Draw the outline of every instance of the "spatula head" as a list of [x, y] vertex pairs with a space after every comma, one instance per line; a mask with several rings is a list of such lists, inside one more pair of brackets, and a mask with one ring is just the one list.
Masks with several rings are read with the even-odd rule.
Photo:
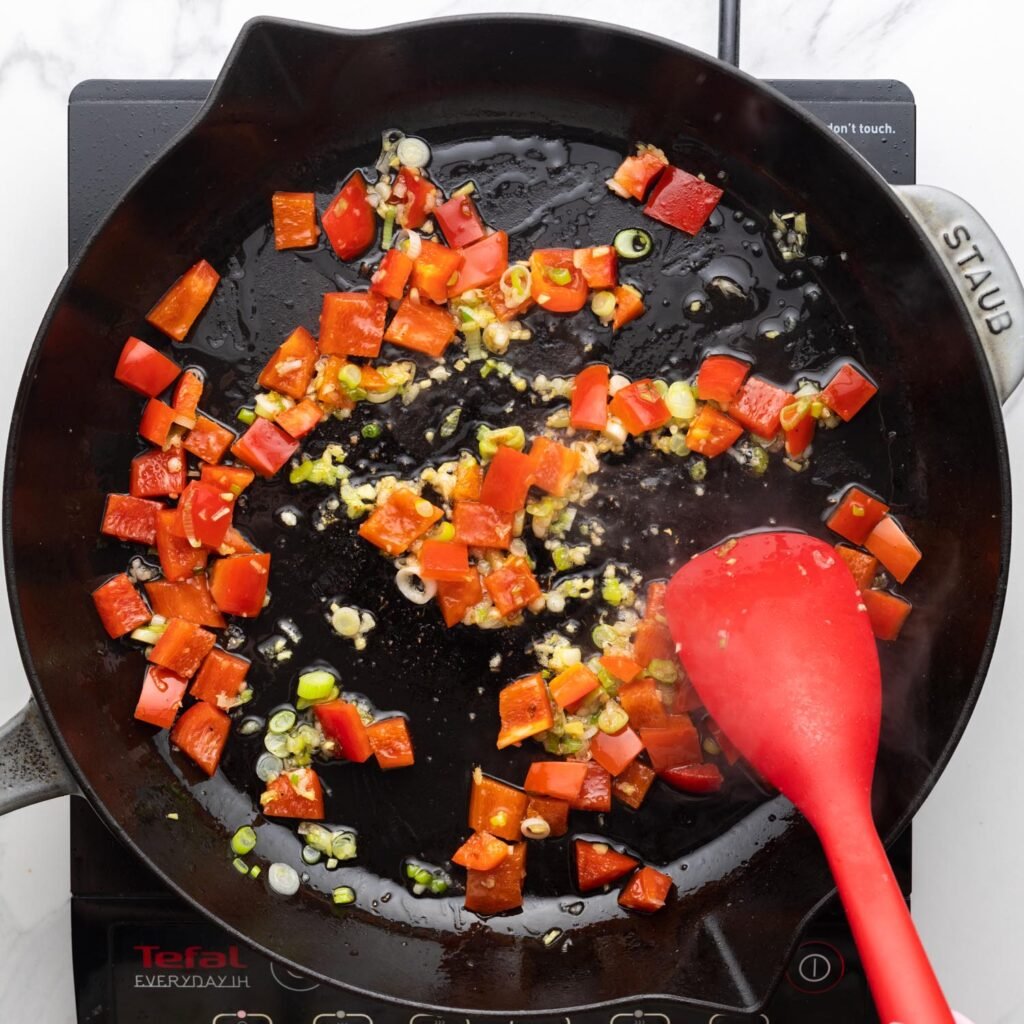
[[761, 532], [732, 539], [696, 557], [676, 573], [667, 589], [666, 614], [684, 667], [711, 715], [759, 773], [811, 816], [838, 784], [870, 793], [880, 723], [881, 685], [876, 645], [857, 586], [846, 565], [831, 546], [807, 535], [789, 532]]

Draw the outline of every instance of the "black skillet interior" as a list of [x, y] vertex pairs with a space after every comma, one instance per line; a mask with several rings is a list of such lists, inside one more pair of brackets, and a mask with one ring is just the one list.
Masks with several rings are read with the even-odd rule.
[[[565, 843], [531, 851], [526, 911], [481, 924], [452, 900], [415, 900], [399, 880], [405, 855], [441, 864], [462, 833], [469, 767], [476, 762], [503, 778], [521, 779], [532, 751], [494, 751], [496, 689], [531, 665], [523, 650], [530, 629], [500, 636], [442, 629], [432, 609], [414, 609], [397, 596], [387, 563], [353, 540], [349, 524], [312, 529], [321, 492], [276, 481], [256, 488], [238, 519], [275, 558], [271, 607], [247, 629], [249, 651], [291, 617], [304, 633], [292, 662], [274, 669], [254, 653], [258, 713], [289, 698], [298, 668], [322, 658], [379, 706], [411, 714], [419, 767], [388, 775], [338, 764], [325, 770], [331, 820], [359, 829], [360, 866], [330, 873], [318, 866], [300, 895], [286, 901], [232, 871], [225, 837], [255, 817], [257, 739], [233, 736], [223, 773], [208, 783], [132, 717], [143, 659], [102, 639], [86, 593], [104, 575], [124, 567], [128, 548], [96, 539], [104, 492], [124, 489], [140, 402], [111, 381], [112, 364], [128, 332], [156, 340], [141, 318], [165, 285], [201, 254], [225, 274], [217, 296], [178, 356], [208, 373], [207, 411], [229, 421], [267, 355], [298, 322], [314, 330], [322, 291], [364, 285], [360, 271], [325, 252], [275, 254], [267, 231], [268, 194], [277, 188], [333, 193], [353, 166], [373, 164], [381, 129], [398, 126], [435, 144], [434, 175], [445, 188], [475, 179], [486, 220], [511, 232], [514, 256], [535, 246], [605, 243], [616, 228], [641, 223], [637, 208], [610, 198], [600, 183], [634, 139], [651, 140], [728, 188], [723, 211], [696, 241], [655, 229], [656, 253], [624, 274], [647, 292], [650, 313], [610, 341], [586, 313], [567, 321], [530, 314], [537, 338], [510, 357], [529, 372], [572, 373], [588, 360], [607, 359], [626, 374], [688, 375], [706, 350], [727, 345], [752, 353], [765, 376], [786, 383], [801, 371], [820, 376], [838, 355], [857, 355], [879, 378], [882, 394], [871, 410], [818, 444], [812, 470], [797, 477], [775, 460], [763, 482], [718, 459], [700, 496], [678, 463], [637, 456], [606, 467], [595, 512], [614, 524], [603, 557], [624, 559], [656, 578], [676, 561], [733, 531], [776, 523], [823, 533], [819, 518], [832, 488], [856, 479], [890, 499], [927, 555], [905, 592], [917, 606], [903, 639], [883, 653], [887, 696], [875, 803], [880, 827], [891, 835], [925, 794], [964, 724], [989, 656], [1004, 587], [1007, 477], [999, 411], [950, 287], [884, 185], [792, 106], [704, 56], [617, 29], [534, 18], [440, 22], [359, 36], [262, 20], [249, 25], [198, 124], [127, 196], [73, 270], [39, 337], [15, 415], [5, 497], [9, 579], [20, 637], [35, 690], [89, 793], [112, 826], [182, 894], [248, 940], [307, 972], [389, 997], [438, 1006], [511, 1011], [577, 1006], [655, 993], [746, 1009], [765, 998], [803, 919], [831, 888], [816, 841], [786, 805], [740, 777], [721, 800], [700, 802], [660, 792], [639, 815], [618, 809], [599, 827], [582, 815], [573, 828], [607, 835], [673, 871], [680, 895], [664, 913], [644, 920], [617, 915], [613, 896], [573, 897]], [[470, 443], [475, 422], [541, 424], [546, 410], [523, 399], [508, 413], [509, 384], [470, 373], [431, 389], [407, 408], [370, 411], [319, 435], [345, 441], [366, 418], [387, 421], [381, 441], [354, 443], [350, 463], [391, 461], [405, 471]], [[807, 210], [819, 265], [784, 269], [760, 236], [771, 208]], [[329, 631], [323, 601], [337, 596], [375, 612], [379, 623], [363, 656]], [[707, 314], [687, 318], [682, 307], [716, 275], [737, 279], [750, 296], [742, 302], [714, 296]], [[259, 858], [299, 863], [291, 829], [261, 823]], [[423, 438], [455, 403], [464, 407], [459, 431], [443, 451]], [[357, 889], [358, 907], [334, 912], [323, 893], [339, 883]], [[274, 513], [287, 503], [300, 511], [300, 526], [285, 529]], [[594, 613], [569, 605], [586, 636]], [[759, 333], [782, 322], [789, 329], [773, 343]], [[564, 933], [550, 948], [539, 938], [553, 927]]]

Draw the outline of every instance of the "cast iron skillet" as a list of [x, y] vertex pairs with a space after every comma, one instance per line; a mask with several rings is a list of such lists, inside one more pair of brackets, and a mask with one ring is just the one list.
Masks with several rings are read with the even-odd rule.
[[[648, 920], [614, 914], [614, 894], [589, 898], [576, 915], [564, 845], [536, 855], [525, 913], [482, 924], [447, 901], [416, 901], [397, 881], [403, 855], [442, 860], [460, 831], [470, 763], [516, 780], [530, 753], [493, 751], [494, 692], [526, 664], [522, 635], [495, 639], [439, 627], [435, 616], [399, 605], [385, 565], [338, 530], [284, 532], [272, 513], [296, 493], [280, 482], [262, 487], [246, 512], [253, 534], [279, 559], [270, 611], [249, 632], [250, 644], [274, 632], [280, 616], [306, 617], [294, 667], [255, 669], [260, 711], [285, 698], [298, 665], [322, 656], [338, 667], [350, 687], [413, 716], [420, 767], [389, 775], [341, 766], [326, 771], [332, 819], [358, 828], [366, 857], [344, 877], [360, 894], [358, 907], [334, 913], [323, 893], [343, 879], [318, 867], [298, 896], [286, 901], [230, 870], [226, 838], [255, 815], [251, 767], [258, 746], [233, 736], [224, 773], [208, 783], [132, 716], [143, 658], [104, 640], [87, 593], [126, 560], [128, 549], [96, 538], [104, 492], [123, 489], [140, 403], [110, 377], [117, 352], [130, 331], [152, 338], [141, 318], [168, 283], [201, 253], [226, 275], [217, 297], [178, 356], [204, 367], [212, 380], [210, 411], [229, 417], [268, 353], [300, 317], [314, 321], [320, 292], [360, 280], [324, 252], [273, 261], [266, 244], [267, 197], [275, 188], [333, 191], [354, 165], [373, 163], [382, 127], [403, 127], [437, 143], [440, 181], [495, 174], [482, 157], [506, 154], [505, 202], [484, 210], [501, 226], [520, 189], [604, 173], [635, 139], [658, 141], [683, 166], [725, 173], [730, 208], [807, 210], [826, 312], [798, 325], [774, 354], [751, 336], [766, 306], [697, 324], [681, 317], [682, 285], [700, 284], [700, 262], [741, 227], [727, 217], [701, 244], [677, 239], [676, 280], [649, 262], [636, 279], [669, 302], [592, 354], [636, 375], [670, 365], [686, 373], [713, 344], [748, 346], [776, 380], [804, 367], [824, 373], [836, 355], [858, 354], [882, 383], [875, 409], [822, 445], [813, 470], [796, 479], [773, 467], [767, 488], [727, 466], [715, 467], [702, 500], [682, 480], [665, 477], [648, 493], [628, 464], [616, 479], [623, 530], [633, 532], [632, 558], [665, 565], [731, 531], [769, 522], [811, 529], [830, 489], [855, 477], [887, 495], [927, 556], [905, 591], [917, 606], [903, 640], [885, 652], [886, 703], [875, 808], [883, 835], [897, 835], [934, 783], [967, 721], [991, 655], [1007, 578], [1010, 482], [999, 405], [977, 332], [935, 250], [907, 208], [865, 163], [781, 95], [703, 54], [617, 28], [533, 16], [442, 20], [363, 34], [260, 19], [245, 27], [206, 105], [193, 124], [132, 188], [72, 266], [43, 323], [26, 369], [12, 427], [3, 498], [7, 575], [17, 634], [38, 707], [77, 782], [112, 829], [175, 890], [224, 927], [298, 970], [373, 994], [427, 1006], [486, 1011], [571, 1010], [651, 994], [751, 1011], [766, 998], [803, 923], [832, 889], [823, 858], [811, 832], [787, 803], [739, 780], [726, 800], [701, 803], [661, 794], [642, 820], [618, 810], [601, 830], [671, 869], [680, 891], [672, 907]], [[46, 771], [44, 730], [30, 707], [0, 744], [6, 767], [38, 768], [33, 783], [8, 781], [7, 807], [60, 791], [62, 779]], [[588, 222], [585, 199], [574, 193], [540, 223], [522, 226], [514, 246], [586, 240], [639, 219], [624, 203]], [[340, 594], [376, 610], [382, 625], [363, 659], [332, 637], [318, 614], [319, 599]], [[395, 419], [411, 461], [429, 454], [421, 432], [454, 400], [444, 388]], [[533, 357], [583, 361], [578, 339], [564, 326], [541, 327]], [[285, 826], [260, 826], [260, 858], [296, 860], [295, 838]], [[764, 304], [802, 291], [809, 279], [779, 281], [755, 259]], [[482, 417], [497, 399], [480, 384], [458, 398]], [[1005, 393], [1013, 386], [1021, 353], [1011, 350], [995, 368]], [[682, 539], [636, 538], [651, 523], [683, 523]], [[997, 259], [981, 218], [962, 205], [958, 216]], [[995, 263], [1007, 303], [1018, 302], [1012, 271]], [[486, 667], [495, 642], [506, 659], [497, 677]], [[550, 949], [539, 938], [553, 923], [566, 934]], [[458, 147], [499, 135], [521, 141]], [[944, 209], [934, 193], [927, 198], [934, 220]]]

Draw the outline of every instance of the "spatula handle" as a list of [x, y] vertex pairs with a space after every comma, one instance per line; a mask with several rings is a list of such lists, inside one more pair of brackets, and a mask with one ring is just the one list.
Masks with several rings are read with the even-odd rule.
[[832, 825], [818, 828], [882, 1024], [954, 1024], [954, 1018], [923, 947], [870, 815], [866, 813], [836, 815]]

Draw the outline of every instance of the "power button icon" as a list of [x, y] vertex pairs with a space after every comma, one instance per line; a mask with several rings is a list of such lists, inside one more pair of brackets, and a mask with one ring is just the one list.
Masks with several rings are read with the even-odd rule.
[[798, 949], [787, 972], [787, 978], [790, 984], [799, 991], [811, 994], [819, 994], [829, 991], [837, 985], [845, 973], [845, 965], [842, 955], [832, 946], [823, 942], [809, 942], [801, 945]]

